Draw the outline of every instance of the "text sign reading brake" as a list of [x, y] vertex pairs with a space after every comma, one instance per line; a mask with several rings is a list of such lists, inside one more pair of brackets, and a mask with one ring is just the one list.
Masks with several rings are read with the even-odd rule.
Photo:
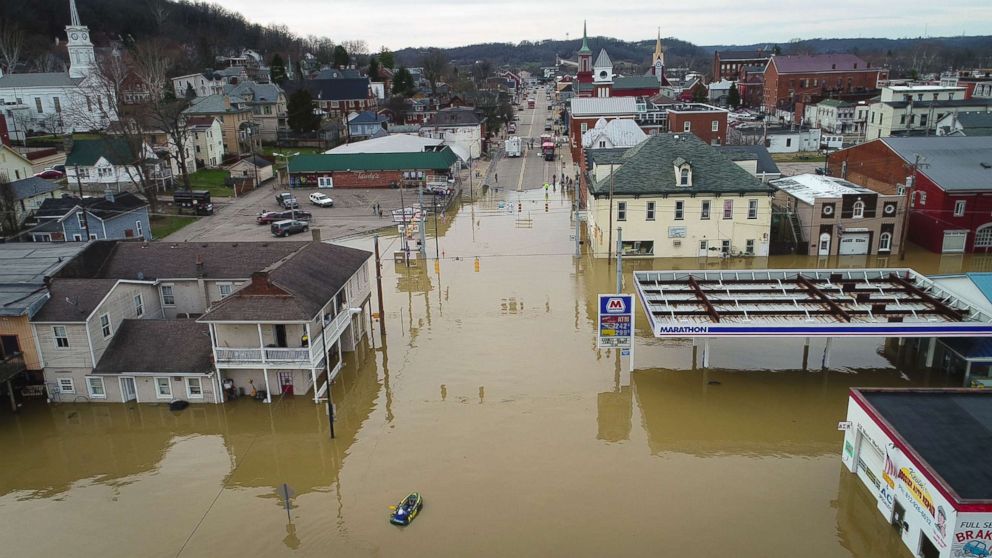
[[632, 342], [633, 328], [633, 295], [599, 295], [598, 348], [629, 348]]

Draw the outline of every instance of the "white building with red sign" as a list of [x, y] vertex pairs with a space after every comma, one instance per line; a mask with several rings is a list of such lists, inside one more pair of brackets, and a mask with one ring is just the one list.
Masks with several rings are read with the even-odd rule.
[[992, 551], [992, 468], [988, 460], [988, 450], [992, 437], [992, 391], [960, 389], [877, 389], [851, 389], [847, 419], [841, 426], [845, 431], [842, 460], [847, 469], [856, 475], [873, 496], [885, 524], [891, 525], [915, 557], [930, 558], [988, 557]]

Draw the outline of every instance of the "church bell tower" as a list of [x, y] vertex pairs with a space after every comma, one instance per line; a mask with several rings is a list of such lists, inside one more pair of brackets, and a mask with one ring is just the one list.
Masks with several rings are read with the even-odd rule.
[[74, 78], [85, 78], [94, 70], [96, 63], [93, 45], [90, 41], [88, 27], [81, 24], [76, 6], [75, 0], [69, 0], [70, 12], [70, 24], [65, 28], [68, 40], [67, 47], [70, 60], [69, 77]]

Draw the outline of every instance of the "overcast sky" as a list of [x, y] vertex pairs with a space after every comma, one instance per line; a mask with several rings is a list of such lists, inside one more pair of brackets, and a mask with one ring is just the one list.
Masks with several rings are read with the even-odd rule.
[[653, 38], [659, 25], [663, 37], [671, 36], [700, 45], [724, 44], [783, 43], [793, 38], [904, 37], [992, 34], [992, 3], [988, 0], [905, 0], [898, 2], [875, 0], [834, 0], [823, 2], [784, 0], [695, 0], [678, 5], [650, 0], [593, 1], [589, 0], [213, 0], [229, 9], [240, 11], [250, 22], [283, 24], [298, 35], [325, 35], [336, 41], [362, 39], [375, 51], [382, 45], [395, 49], [411, 46], [457, 46], [485, 42], [517, 42], [525, 40], [580, 38], [583, 18], [588, 20], [590, 34], [637, 40]]

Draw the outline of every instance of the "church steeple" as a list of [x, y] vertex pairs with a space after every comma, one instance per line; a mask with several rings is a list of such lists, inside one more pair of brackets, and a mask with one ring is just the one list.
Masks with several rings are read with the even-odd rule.
[[578, 53], [589, 53], [591, 56], [591, 50], [588, 45], [587, 36], [586, 22], [584, 19], [583, 28], [583, 39], [581, 47]]
[[70, 25], [66, 26], [66, 32], [68, 40], [67, 47], [70, 59], [69, 76], [73, 78], [86, 78], [95, 67], [95, 57], [93, 45], [90, 41], [88, 27], [81, 24], [76, 5], [75, 0], [69, 0], [70, 14]]
[[653, 52], [652, 65], [660, 60], [664, 66], [664, 50], [661, 41], [660, 32], [660, 28], [659, 26], [656, 42], [654, 53]]
[[589, 83], [593, 81], [592, 52], [588, 45], [587, 36], [586, 23], [584, 20], [583, 27], [583, 40], [577, 56], [578, 60], [578, 64], [577, 81], [581, 83]]

